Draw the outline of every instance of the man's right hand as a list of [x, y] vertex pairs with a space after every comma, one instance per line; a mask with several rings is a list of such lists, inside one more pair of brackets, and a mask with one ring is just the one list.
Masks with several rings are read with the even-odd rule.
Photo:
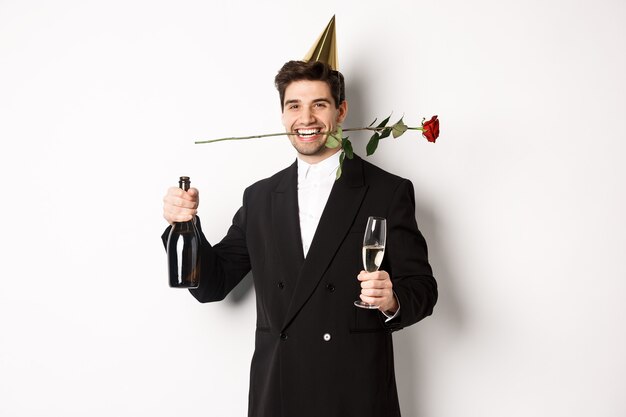
[[178, 187], [170, 187], [163, 199], [163, 216], [171, 225], [175, 222], [185, 222], [191, 220], [196, 216], [199, 203], [199, 191], [195, 188], [190, 188], [187, 192]]

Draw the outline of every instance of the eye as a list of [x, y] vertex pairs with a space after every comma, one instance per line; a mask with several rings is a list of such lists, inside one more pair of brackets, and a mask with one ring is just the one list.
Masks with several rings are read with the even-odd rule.
[[317, 102], [319, 103], [315, 103], [315, 107], [318, 108], [324, 108], [326, 107], [326, 103], [322, 102]]
[[298, 108], [298, 105], [296, 104], [291, 104], [287, 106], [287, 109], [290, 110], [294, 110]]

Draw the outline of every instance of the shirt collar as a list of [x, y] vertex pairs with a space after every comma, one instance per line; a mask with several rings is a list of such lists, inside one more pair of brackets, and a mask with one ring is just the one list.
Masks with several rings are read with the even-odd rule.
[[336, 171], [339, 166], [339, 161], [341, 152], [337, 152], [316, 164], [310, 164], [297, 157], [298, 171], [298, 181], [305, 181], [313, 172], [317, 178], [324, 178], [331, 175], [336, 175]]

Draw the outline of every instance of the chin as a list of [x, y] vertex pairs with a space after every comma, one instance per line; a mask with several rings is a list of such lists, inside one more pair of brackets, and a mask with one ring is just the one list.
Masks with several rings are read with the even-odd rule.
[[321, 154], [324, 152], [325, 148], [324, 144], [314, 143], [300, 143], [293, 146], [300, 154], [309, 156]]

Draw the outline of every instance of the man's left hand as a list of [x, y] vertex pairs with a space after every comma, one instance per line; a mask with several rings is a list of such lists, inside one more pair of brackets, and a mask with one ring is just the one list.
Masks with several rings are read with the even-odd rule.
[[393, 314], [398, 310], [398, 303], [392, 289], [393, 285], [389, 275], [386, 271], [379, 271], [369, 273], [365, 271], [361, 271], [357, 278], [361, 283], [361, 292], [360, 297], [363, 302], [377, 306], [380, 311]]

